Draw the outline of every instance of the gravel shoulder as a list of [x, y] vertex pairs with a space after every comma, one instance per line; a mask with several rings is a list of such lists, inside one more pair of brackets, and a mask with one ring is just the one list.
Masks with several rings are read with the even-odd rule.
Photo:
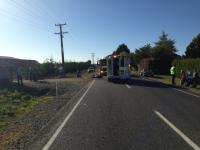
[[[40, 132], [43, 127], [50, 122], [57, 112], [67, 105], [70, 101], [82, 88], [88, 84], [91, 79], [90, 78], [84, 79], [71, 78], [67, 78], [63, 79], [49, 79], [41, 80], [37, 82], [33, 82], [25, 81], [24, 84], [25, 87], [33, 89], [37, 89], [34, 94], [40, 94], [37, 96], [44, 97], [51, 97], [53, 98], [47, 101], [44, 101], [34, 107], [30, 112], [26, 113], [19, 117], [13, 120], [9, 125], [4, 128], [3, 127], [0, 131], [0, 150], [7, 149], [11, 150], [15, 149], [20, 150], [25, 148]], [[57, 91], [58, 95], [56, 98], [56, 81], [57, 83]]]

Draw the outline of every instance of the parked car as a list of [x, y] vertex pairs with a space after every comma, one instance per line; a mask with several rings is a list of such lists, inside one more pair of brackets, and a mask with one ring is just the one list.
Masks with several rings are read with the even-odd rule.
[[95, 71], [94, 67], [89, 67], [87, 72], [90, 73]]
[[152, 70], [150, 69], [142, 69], [140, 72], [140, 76], [146, 77], [144, 76], [149, 77], [155, 76], [154, 75], [154, 74]]

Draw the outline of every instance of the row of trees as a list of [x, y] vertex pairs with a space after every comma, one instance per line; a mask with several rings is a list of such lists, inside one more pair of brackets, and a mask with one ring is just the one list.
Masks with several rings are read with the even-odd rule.
[[[137, 49], [133, 52], [131, 52], [127, 45], [123, 44], [119, 45], [117, 49], [112, 53], [115, 54], [119, 54], [122, 52], [130, 53], [132, 61], [132, 66], [137, 69], [138, 65], [140, 61], [141, 60], [145, 58], [153, 58], [154, 62], [153, 64], [154, 68], [152, 68], [156, 74], [157, 73], [167, 74], [169, 73], [169, 69], [172, 64], [173, 60], [177, 59], [188, 58], [200, 58], [200, 34], [193, 38], [192, 42], [187, 46], [186, 50], [185, 55], [181, 56], [177, 54], [177, 49], [175, 45], [176, 41], [170, 38], [169, 38], [167, 33], [163, 32], [162, 33], [157, 42], [155, 42], [153, 47], [151, 44], [147, 44]], [[59, 75], [60, 71], [61, 63], [59, 63], [55, 62], [51, 57], [50, 59], [46, 59], [40, 66], [40, 74], [43, 76], [52, 76]], [[64, 65], [63, 71], [67, 73], [70, 72], [75, 72], [78, 70], [84, 70], [91, 66], [91, 61], [89, 60], [86, 62], [66, 62]]]
[[138, 49], [135, 50], [135, 52], [130, 52], [129, 48], [124, 44], [119, 45], [119, 46], [116, 51], [115, 51], [112, 53], [118, 54], [122, 52], [123, 51], [129, 53], [131, 53], [132, 63], [132, 65], [136, 68], [137, 68], [140, 61], [141, 60], [145, 58], [153, 58], [154, 60], [154, 65], [156, 73], [158, 73], [167, 74], [172, 63], [174, 59], [189, 58], [200, 58], [200, 34], [193, 38], [192, 42], [187, 46], [186, 50], [185, 55], [181, 56], [177, 54], [177, 50], [178, 51], [175, 45], [175, 40], [172, 39], [168, 37], [168, 34], [164, 32], [162, 32], [161, 36], [160, 36], [158, 41], [154, 43], [154, 46], [150, 45], [152, 44], [147, 44]]
[[62, 65], [61, 63], [57, 63], [57, 62], [52, 59], [54, 58], [49, 58], [51, 59], [47, 59], [40, 65], [39, 70], [40, 77], [41, 76], [45, 77], [50, 76], [56, 76], [61, 74], [61, 72], [69, 73], [73, 73], [77, 71], [77, 70], [81, 70], [80, 71], [88, 69], [91, 65], [91, 61], [89, 60], [85, 62], [65, 62], [63, 66], [63, 67], [62, 69]]

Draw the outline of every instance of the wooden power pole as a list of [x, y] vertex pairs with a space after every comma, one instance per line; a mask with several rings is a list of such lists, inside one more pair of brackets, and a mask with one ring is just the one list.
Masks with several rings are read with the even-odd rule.
[[55, 26], [59, 26], [60, 28], [60, 32], [59, 33], [55, 33], [55, 34], [59, 34], [60, 35], [61, 47], [61, 53], [62, 61], [62, 65], [64, 65], [64, 51], [63, 40], [64, 36], [63, 35], [69, 32], [63, 32], [62, 30], [62, 26], [66, 25], [66, 23], [64, 24], [55, 24]]

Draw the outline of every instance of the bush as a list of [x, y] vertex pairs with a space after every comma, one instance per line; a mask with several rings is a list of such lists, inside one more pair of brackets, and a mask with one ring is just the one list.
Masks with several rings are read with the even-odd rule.
[[77, 71], [78, 70], [82, 71], [87, 69], [91, 66], [91, 62], [89, 61], [85, 62], [66, 62], [64, 65], [64, 72], [67, 73], [73, 73]]
[[176, 65], [176, 72], [177, 76], [181, 76], [180, 75], [181, 70], [188, 71], [186, 70], [194, 71], [200, 73], [200, 58], [196, 59], [177, 59], [173, 61], [173, 65]]
[[[42, 77], [51, 77], [61, 75], [61, 72], [64, 73], [73, 73], [77, 71], [77, 70], [81, 70], [80, 71], [88, 69], [91, 65], [91, 61], [89, 60], [85, 62], [66, 62], [65, 61], [64, 66], [60, 63], [55, 62], [52, 58], [51, 59], [47, 59], [40, 65], [39, 72], [39, 76]], [[63, 70], [63, 72], [61, 70], [62, 67], [64, 67]]]

